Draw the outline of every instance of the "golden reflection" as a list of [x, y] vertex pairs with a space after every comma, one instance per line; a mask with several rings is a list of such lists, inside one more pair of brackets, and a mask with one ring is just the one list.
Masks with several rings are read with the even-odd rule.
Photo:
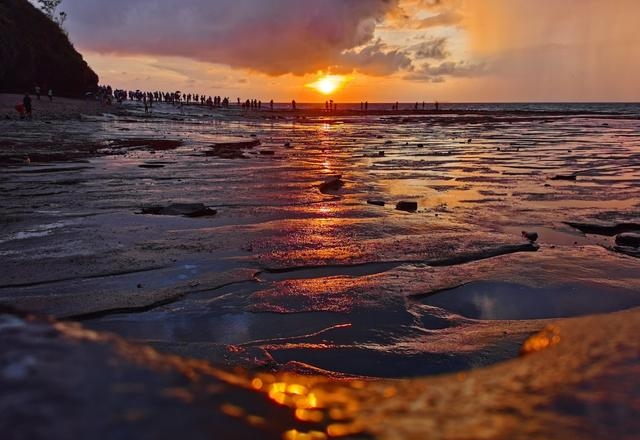
[[543, 330], [527, 339], [522, 346], [521, 353], [523, 355], [543, 350], [560, 342], [560, 337], [559, 330], [556, 326], [550, 325]]
[[[311, 431], [305, 432], [294, 429], [286, 431], [283, 435], [283, 439], [325, 439], [329, 437], [338, 437], [362, 432], [364, 428], [361, 423], [357, 423], [353, 420], [361, 408], [355, 396], [348, 390], [352, 388], [328, 388], [323, 386], [325, 380], [316, 378], [305, 378], [286, 374], [278, 377], [268, 374], [260, 374], [249, 381], [252, 388], [259, 389], [277, 404], [286, 406], [292, 409], [297, 420], [308, 423], [326, 423], [325, 432], [319, 431]], [[396, 394], [396, 387], [387, 387], [383, 393], [386, 397]], [[356, 388], [365, 387], [366, 383], [362, 381], [354, 381]], [[233, 411], [233, 408], [225, 408], [226, 413]]]
[[286, 431], [282, 438], [285, 440], [324, 440], [327, 438], [326, 434], [320, 431], [316, 431], [302, 432], [295, 429], [291, 429], [293, 430]]
[[257, 390], [261, 390], [263, 386], [263, 384], [262, 380], [258, 378], [254, 378], [251, 382], [252, 387]]
[[307, 422], [313, 422], [317, 423], [321, 422], [324, 418], [323, 412], [318, 410], [310, 410], [299, 408], [295, 410], [295, 414], [296, 418], [302, 421]]

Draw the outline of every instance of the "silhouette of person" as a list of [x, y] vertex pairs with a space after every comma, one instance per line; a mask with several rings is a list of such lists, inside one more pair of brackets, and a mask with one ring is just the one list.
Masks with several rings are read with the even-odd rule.
[[50, 89], [48, 91], [48, 96], [50, 100], [51, 103], [53, 99], [53, 91], [54, 90]]
[[294, 100], [292, 100], [291, 105], [292, 105], [292, 109], [295, 110], [296, 110], [296, 101]]
[[32, 102], [30, 97], [28, 93], [25, 93], [25, 95], [23, 98], [23, 104], [25, 113], [28, 118], [31, 118], [32, 114]]

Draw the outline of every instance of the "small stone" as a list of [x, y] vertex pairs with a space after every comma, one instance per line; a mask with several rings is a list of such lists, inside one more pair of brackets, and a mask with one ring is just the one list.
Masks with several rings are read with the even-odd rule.
[[336, 176], [331, 176], [325, 179], [325, 181], [319, 185], [319, 190], [323, 193], [334, 190], [340, 189], [345, 183], [341, 180], [342, 175], [334, 175]]
[[521, 231], [521, 233], [522, 237], [528, 240], [532, 243], [536, 242], [538, 238], [538, 234], [537, 232], [533, 232]]
[[577, 180], [577, 176], [574, 174], [570, 175], [556, 175], [552, 177], [551, 176], [551, 180], [564, 180], [573, 181]]
[[399, 201], [396, 205], [396, 209], [399, 210], [410, 212], [414, 212], [416, 211], [418, 207], [418, 203], [414, 201]]

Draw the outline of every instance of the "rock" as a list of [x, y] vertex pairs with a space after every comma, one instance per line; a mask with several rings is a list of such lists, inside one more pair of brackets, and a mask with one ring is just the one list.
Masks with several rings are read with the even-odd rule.
[[150, 169], [162, 168], [166, 166], [163, 164], [158, 164], [146, 163], [148, 164], [143, 164], [137, 165], [141, 168], [145, 168]]
[[396, 209], [399, 210], [410, 212], [414, 212], [416, 211], [418, 207], [418, 203], [414, 201], [399, 201], [396, 205]]
[[383, 151], [379, 151], [378, 154], [379, 157], [383, 157], [385, 156], [385, 152]]
[[275, 155], [275, 151], [271, 150], [262, 150], [258, 153], [261, 155]]
[[635, 247], [640, 247], [640, 232], [624, 232], [626, 233], [621, 233], [616, 236], [615, 241], [616, 245], [620, 246]]
[[575, 181], [577, 180], [577, 176], [574, 174], [570, 174], [572, 175], [556, 175], [550, 178], [550, 180], [560, 180]]
[[367, 200], [367, 204], [379, 206], [385, 206], [385, 202], [381, 200]]
[[156, 205], [142, 208], [141, 214], [166, 215], [180, 215], [191, 218], [196, 217], [211, 216], [215, 215], [218, 211], [207, 207], [201, 203], [179, 203], [177, 204], [172, 204], [165, 207]]
[[528, 240], [532, 243], [536, 242], [538, 238], [538, 234], [537, 232], [533, 232], [521, 231], [521, 233], [522, 237]]
[[325, 181], [319, 185], [320, 192], [325, 193], [329, 191], [336, 190], [340, 189], [345, 183], [341, 180], [342, 175], [334, 175], [336, 176], [331, 176], [325, 179]]

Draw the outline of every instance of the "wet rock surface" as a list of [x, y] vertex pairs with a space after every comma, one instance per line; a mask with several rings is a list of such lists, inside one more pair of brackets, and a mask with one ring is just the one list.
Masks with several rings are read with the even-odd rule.
[[[635, 307], [640, 284], [640, 261], [614, 248], [617, 231], [603, 235], [580, 232], [561, 221], [610, 225], [638, 224], [639, 193], [637, 120], [599, 116], [575, 115], [422, 115], [392, 119], [384, 113], [367, 117], [311, 115], [297, 119], [285, 112], [247, 117], [227, 111], [158, 106], [149, 117], [133, 104], [122, 106], [126, 114], [100, 116], [60, 122], [53, 128], [36, 120], [29, 130], [19, 121], [0, 121], [0, 155], [22, 159], [26, 153], [84, 155], [79, 161], [17, 162], [4, 168], [1, 178], [0, 303], [31, 311], [79, 320], [96, 341], [74, 340], [67, 349], [67, 332], [29, 347], [29, 355], [6, 360], [8, 381], [32, 375], [39, 365], [36, 350], [100, 350], [116, 362], [95, 361], [96, 368], [114, 369], [109, 373], [86, 373], [87, 387], [65, 388], [61, 395], [88, 389], [106, 397], [100, 414], [118, 413], [120, 395], [100, 380], [118, 385], [120, 376], [147, 384], [126, 397], [125, 408], [153, 408], [160, 395], [157, 414], [170, 420], [175, 400], [163, 401], [168, 371], [143, 368], [140, 378], [122, 373], [130, 360], [112, 352], [110, 342], [88, 349], [107, 332], [137, 343], [132, 351], [174, 364], [239, 366], [264, 375], [257, 408], [232, 399], [216, 400], [217, 382], [186, 375], [174, 381], [182, 388], [174, 419], [187, 420], [195, 438], [214, 425], [237, 419], [238, 438], [281, 438], [287, 430], [384, 438], [459, 438], [472, 431], [488, 438], [541, 437], [624, 437], [637, 426], [627, 416], [636, 379], [629, 379], [635, 340], [625, 339], [637, 321], [637, 309], [592, 317], [559, 318]], [[139, 215], [141, 206], [160, 206], [183, 200], [205, 201], [219, 211], [214, 217], [188, 218], [181, 215]], [[350, 404], [328, 403], [321, 422], [307, 423], [304, 418], [317, 420], [316, 408], [293, 407], [312, 387], [316, 398], [329, 390], [354, 394]], [[207, 154], [215, 144], [242, 153], [248, 132], [263, 140], [275, 158], [246, 153], [242, 162]], [[118, 432], [153, 433], [154, 412], [127, 412]], [[392, 208], [369, 207], [363, 200], [415, 200], [421, 208], [409, 216]], [[518, 359], [522, 344], [551, 320], [558, 326], [527, 344], [550, 349]], [[345, 174], [349, 183], [336, 192], [317, 191], [324, 177]], [[87, 358], [70, 356], [72, 377], [80, 377]], [[546, 176], [571, 173], [582, 169], [576, 182], [551, 181]], [[16, 393], [47, 389], [45, 382], [11, 388]], [[389, 140], [384, 157], [373, 157], [380, 147], [380, 132]], [[522, 230], [540, 233], [536, 245], [521, 237]], [[84, 423], [70, 412], [57, 413], [72, 425]], [[148, 144], [153, 139], [177, 139], [173, 145]], [[50, 356], [61, 372], [66, 356]], [[324, 377], [281, 376], [287, 371]], [[353, 378], [395, 378], [354, 383]], [[15, 407], [12, 420], [28, 419]], [[331, 418], [350, 410], [348, 421]], [[64, 411], [65, 402], [44, 411]], [[36, 428], [22, 421], [17, 431]], [[206, 415], [206, 411], [222, 411], [224, 417]], [[144, 168], [140, 164], [162, 164], [162, 168]], [[251, 380], [248, 396], [257, 396]]]
[[459, 438], [463, 432], [490, 439], [541, 436], [545, 438], [631, 438], [640, 428], [634, 404], [637, 400], [638, 330], [638, 308], [627, 312], [546, 323], [527, 344], [529, 354], [506, 363], [461, 374], [405, 381], [348, 381], [293, 374], [229, 373], [200, 360], [164, 355], [150, 348], [130, 343], [111, 335], [86, 330], [76, 324], [51, 322], [6, 313], [0, 314], [0, 341], [5, 349], [0, 354], [0, 381], [3, 391], [0, 401], [0, 430], [10, 438], [37, 438], [64, 439], [77, 435], [101, 439], [151, 437], [162, 439], [185, 435], [191, 438], [286, 438], [293, 435], [306, 434], [325, 439], [331, 437], [392, 439]]

